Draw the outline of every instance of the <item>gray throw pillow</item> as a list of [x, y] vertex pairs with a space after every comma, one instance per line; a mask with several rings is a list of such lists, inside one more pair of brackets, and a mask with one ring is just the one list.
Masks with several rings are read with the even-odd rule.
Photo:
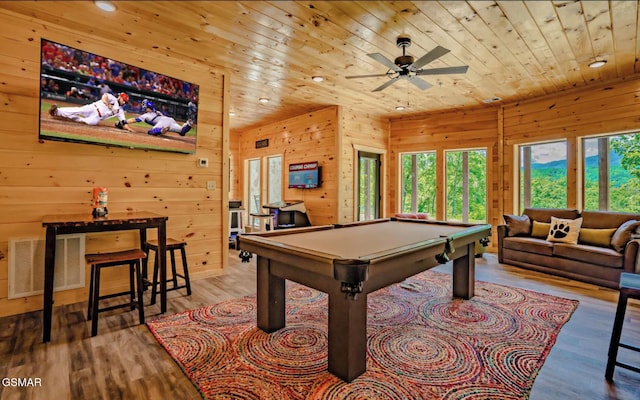
[[620, 225], [616, 231], [613, 235], [611, 239], [611, 244], [612, 248], [619, 252], [623, 252], [627, 243], [631, 238], [633, 234], [635, 234], [636, 230], [640, 225], [640, 221], [634, 220], [629, 220]]
[[515, 215], [504, 215], [503, 217], [508, 228], [507, 233], [508, 236], [526, 236], [530, 235], [531, 231], [531, 222], [530, 218], [526, 215], [521, 216]]

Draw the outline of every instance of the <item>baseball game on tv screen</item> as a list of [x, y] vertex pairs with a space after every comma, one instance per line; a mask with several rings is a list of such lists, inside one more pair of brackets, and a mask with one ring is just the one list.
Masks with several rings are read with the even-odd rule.
[[51, 140], [193, 154], [196, 150], [198, 99], [198, 85], [68, 46], [42, 39], [41, 44], [41, 68], [39, 138], [43, 140]]

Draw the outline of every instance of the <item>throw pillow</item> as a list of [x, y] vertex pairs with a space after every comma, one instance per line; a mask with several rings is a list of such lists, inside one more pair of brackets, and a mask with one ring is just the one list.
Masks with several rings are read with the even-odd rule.
[[579, 243], [583, 244], [596, 246], [603, 247], [607, 247], [607, 248], [611, 246], [611, 239], [617, 228], [606, 229], [586, 228], [581, 228], [579, 235]]
[[550, 229], [551, 224], [550, 223], [546, 223], [533, 220], [532, 225], [532, 227], [531, 236], [537, 238], [543, 238], [543, 239], [547, 237]]
[[564, 219], [553, 217], [551, 217], [550, 229], [548, 233], [547, 240], [553, 242], [559, 242], [564, 243], [577, 244], [580, 229], [582, 222], [582, 218], [572, 219]]
[[640, 225], [640, 221], [634, 220], [630, 220], [625, 222], [617, 228], [611, 239], [611, 247], [615, 250], [619, 252], [623, 252], [627, 243]]
[[506, 215], [506, 213], [503, 217], [508, 228], [507, 234], [508, 236], [529, 235], [531, 231], [531, 221], [527, 215], [520, 216], [516, 215]]

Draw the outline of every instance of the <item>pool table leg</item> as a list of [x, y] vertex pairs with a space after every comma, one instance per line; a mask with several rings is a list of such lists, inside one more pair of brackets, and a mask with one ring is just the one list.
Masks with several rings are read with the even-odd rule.
[[[455, 259], [453, 263], [453, 296], [458, 298], [469, 299], [474, 296], [475, 286], [475, 241], [466, 246], [466, 255]], [[460, 248], [455, 251], [461, 251], [464, 250]]]
[[366, 324], [367, 320], [367, 294], [359, 294], [355, 300], [340, 292], [339, 287], [329, 295], [328, 348], [328, 371], [347, 382], [350, 382], [366, 371], [366, 360], [367, 338]]
[[257, 255], [257, 326], [262, 330], [269, 333], [279, 330], [285, 326], [285, 279], [272, 275], [271, 270], [270, 259]]

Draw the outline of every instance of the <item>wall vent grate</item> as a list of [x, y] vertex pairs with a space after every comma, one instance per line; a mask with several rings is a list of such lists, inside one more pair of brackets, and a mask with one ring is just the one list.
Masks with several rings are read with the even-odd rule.
[[[22, 239], [10, 239], [9, 243], [8, 268], [8, 298], [12, 299], [42, 294], [44, 290], [44, 265], [45, 239], [24, 238]], [[84, 259], [85, 247], [85, 234], [57, 235], [54, 286], [54, 291], [81, 288], [85, 286], [85, 263]]]

